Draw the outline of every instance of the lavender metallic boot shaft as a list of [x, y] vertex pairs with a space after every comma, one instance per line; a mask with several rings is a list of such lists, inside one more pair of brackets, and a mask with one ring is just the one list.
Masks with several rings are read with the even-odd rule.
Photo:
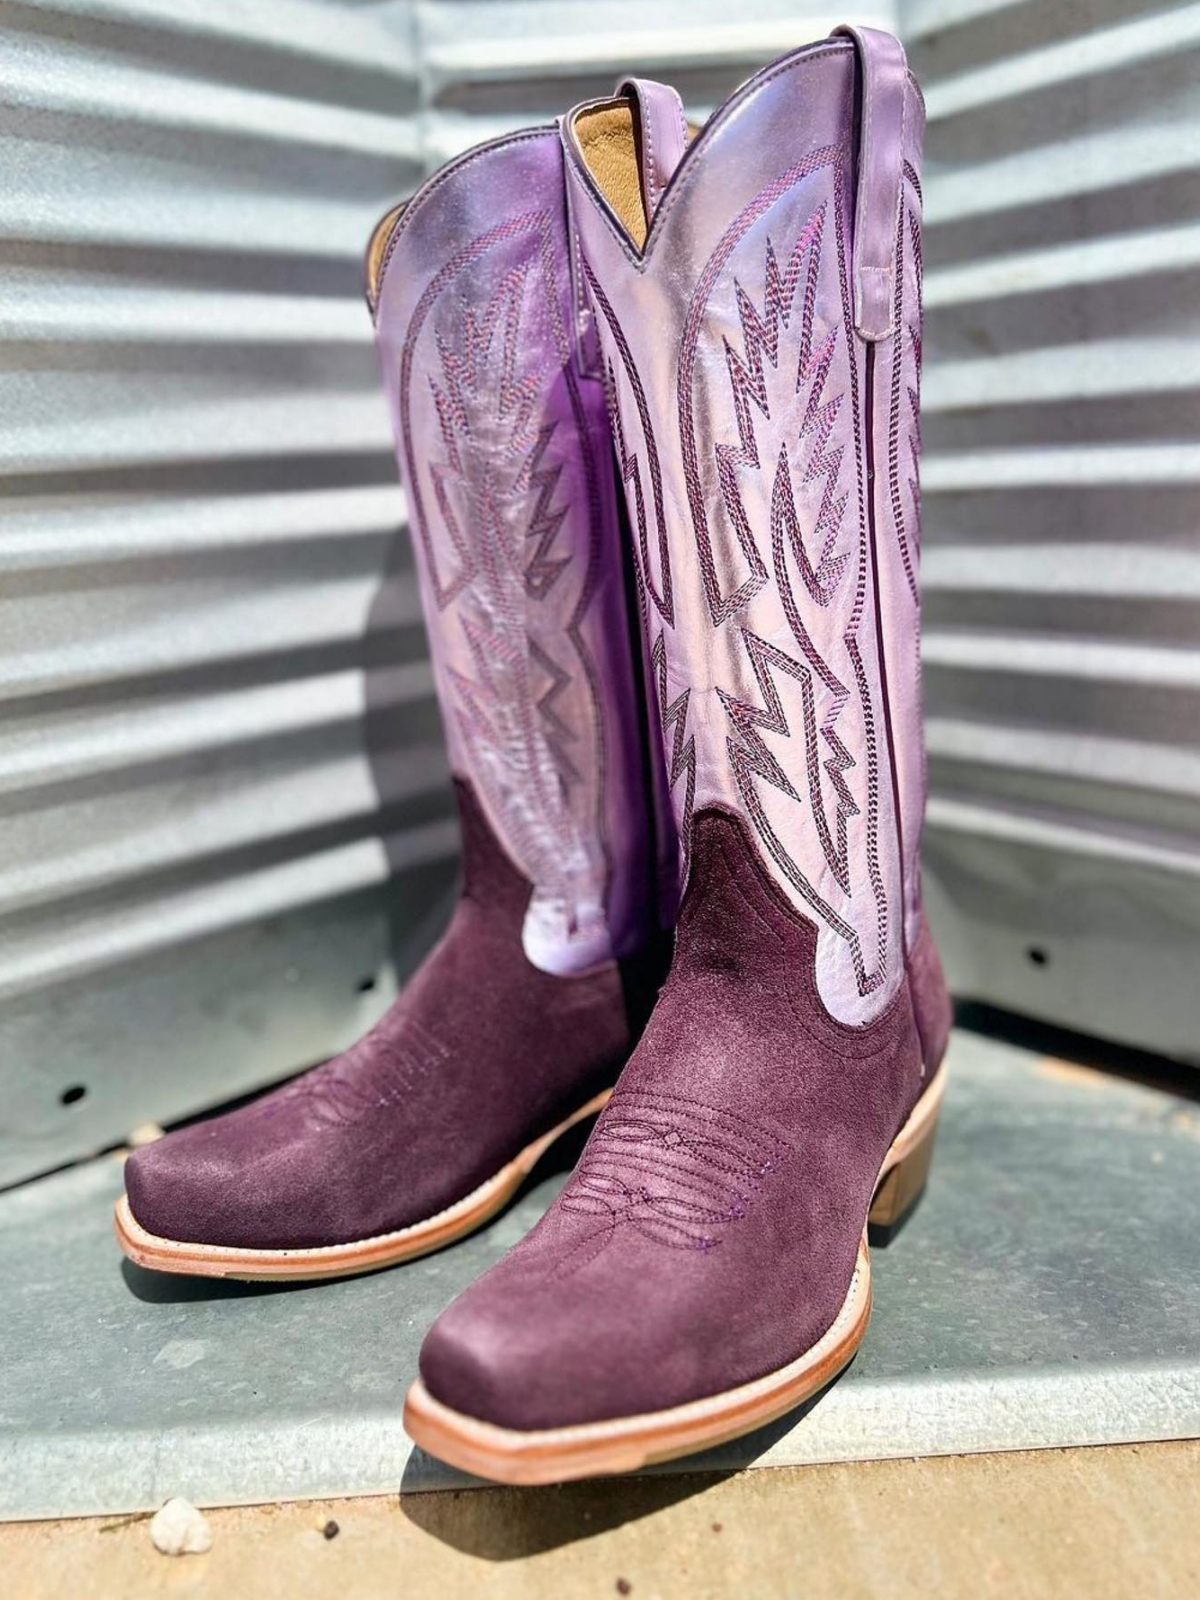
[[383, 1265], [433, 1248], [481, 1223], [509, 1196], [553, 1135], [604, 1099], [639, 1032], [661, 976], [663, 929], [675, 910], [655, 890], [674, 887], [676, 842], [638, 676], [640, 634], [630, 613], [602, 385], [582, 371], [567, 241], [561, 146], [554, 128], [516, 135], [461, 157], [382, 223], [368, 253], [369, 290], [410, 514], [417, 568], [463, 827], [463, 890], [447, 933], [376, 1028], [344, 1055], [245, 1108], [169, 1136], [131, 1157], [117, 1234], [134, 1260], [167, 1270], [245, 1276], [313, 1277]]
[[903, 981], [905, 949], [919, 931], [917, 847], [924, 801], [916, 588], [921, 102], [899, 55], [868, 56], [870, 116], [859, 148], [855, 48], [840, 39], [779, 64], [736, 96], [687, 161], [657, 214], [643, 256], [620, 226], [588, 163], [600, 106], [574, 113], [567, 138], [568, 188], [580, 238], [580, 269], [595, 307], [622, 456], [637, 463], [632, 497], [677, 815], [686, 844], [694, 812], [715, 804], [742, 817], [777, 883], [817, 923], [820, 990], [830, 1013], [854, 1025], [880, 1013]]
[[528, 132], [469, 153], [433, 182], [399, 219], [386, 247], [376, 317], [452, 768], [473, 789], [501, 845], [533, 887], [522, 936], [529, 960], [549, 972], [575, 972], [641, 948], [653, 928], [645, 884], [653, 878], [654, 833], [646, 811], [644, 759], [602, 386], [584, 375], [575, 356], [576, 317], [566, 239], [561, 147], [553, 128]]
[[870, 1304], [866, 1220], [894, 1223], [919, 1189], [933, 1145], [950, 1011], [939, 961], [921, 910], [917, 858], [924, 794], [918, 651], [917, 521], [921, 100], [897, 41], [867, 29], [786, 56], [751, 80], [704, 128], [641, 229], [595, 147], [609, 144], [619, 101], [581, 106], [563, 126], [577, 269], [595, 321], [594, 369], [605, 379], [644, 593], [666, 760], [684, 852], [685, 887], [672, 970], [649, 1024], [569, 1183], [538, 1227], [433, 1326], [406, 1413], [417, 1442], [477, 1473], [528, 1482], [622, 1469], [701, 1447], [776, 1417], [829, 1381], [862, 1339]]

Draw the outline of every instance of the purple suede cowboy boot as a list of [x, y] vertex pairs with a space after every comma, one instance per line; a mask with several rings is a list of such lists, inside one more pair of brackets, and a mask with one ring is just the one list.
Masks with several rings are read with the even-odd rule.
[[[449, 930], [378, 1026], [348, 1052], [246, 1107], [173, 1134], [131, 1156], [116, 1225], [121, 1246], [137, 1263], [160, 1270], [241, 1277], [315, 1278], [375, 1268], [429, 1251], [480, 1225], [512, 1194], [551, 1139], [604, 1102], [654, 1000], [678, 893], [677, 840], [663, 776], [655, 826], [657, 739], [650, 739], [640, 631], [627, 606], [624, 555], [603, 384], [579, 360], [558, 131], [553, 126], [504, 138], [457, 159], [382, 223], [368, 251], [368, 283], [408, 500], [426, 619], [462, 824], [465, 876]], [[644, 84], [647, 99], [679, 102], [672, 92]]]
[[668, 764], [685, 856], [685, 887], [672, 970], [649, 1023], [569, 1182], [540, 1224], [439, 1319], [426, 1339], [405, 1415], [410, 1435], [428, 1451], [480, 1475], [525, 1484], [626, 1470], [731, 1438], [786, 1412], [828, 1382], [861, 1342], [871, 1305], [867, 1220], [895, 1223], [918, 1193], [930, 1162], [951, 1008], [921, 904], [917, 857], [925, 793], [918, 658], [917, 503], [922, 101], [897, 41], [873, 30], [845, 30], [777, 62], [744, 85], [690, 145], [649, 224], [610, 171], [613, 124], [632, 116], [628, 98], [578, 108], [562, 126], [578, 268], [593, 313], [639, 559]]

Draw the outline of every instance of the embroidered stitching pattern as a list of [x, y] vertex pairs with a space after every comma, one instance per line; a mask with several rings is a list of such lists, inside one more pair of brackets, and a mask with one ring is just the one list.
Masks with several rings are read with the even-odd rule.
[[[869, 551], [867, 496], [872, 490], [867, 475], [867, 456], [862, 433], [863, 424], [857, 360], [850, 361], [851, 412], [859, 493], [858, 542], [859, 555], [853, 608], [844, 637], [853, 668], [862, 713], [867, 764], [867, 832], [866, 849], [868, 874], [876, 910], [877, 932], [876, 970], [867, 976], [856, 968], [860, 994], [871, 992], [886, 982], [888, 963], [889, 910], [879, 857], [879, 766], [878, 741], [870, 686], [856, 636], [866, 603]], [[843, 321], [849, 343], [853, 319], [845, 237], [846, 163], [840, 158], [836, 175], [835, 236]]]
[[[911, 215], [903, 205], [897, 220], [895, 252], [895, 275], [896, 283], [893, 311], [893, 324], [896, 332], [891, 351], [891, 377], [888, 428], [888, 483], [894, 530], [907, 582], [914, 604], [919, 607], [919, 589], [914, 560], [910, 551], [900, 479], [901, 388], [904, 369], [904, 338], [913, 339], [913, 329], [905, 320], [904, 287], [904, 249], [906, 222], [911, 226]], [[917, 423], [917, 398], [911, 383], [907, 389], [913, 425]], [[911, 432], [908, 440], [915, 472], [916, 453]], [[916, 361], [919, 374], [919, 332], [916, 336]], [[915, 485], [911, 475], [907, 481], [911, 493]]]
[[[426, 285], [407, 327], [401, 358], [400, 418], [413, 518], [438, 613], [453, 612], [471, 667], [447, 663], [445, 676], [454, 693], [454, 716], [470, 756], [472, 775], [522, 867], [562, 913], [566, 937], [586, 936], [599, 911], [600, 890], [593, 890], [587, 928], [578, 916], [580, 885], [596, 875], [586, 844], [590, 835], [608, 863], [605, 730], [600, 685], [580, 628], [596, 589], [601, 550], [601, 506], [587, 418], [571, 360], [560, 296], [551, 213], [542, 210], [508, 220], [464, 246]], [[439, 301], [490, 251], [520, 249], [499, 273], [483, 300], [468, 287], [450, 317], [443, 312], [432, 332], [433, 368], [426, 377], [443, 459], [426, 464], [435, 504], [455, 559], [451, 572], [442, 574], [424, 506], [415, 453], [412, 411], [418, 344]], [[556, 551], [565, 519], [580, 516], [562, 496], [562, 461], [553, 461], [557, 429], [573, 425], [570, 450], [578, 449], [587, 504], [586, 547]], [[567, 707], [583, 715], [597, 782], [585, 828], [571, 795], [583, 782], [578, 758], [584, 727], [570, 725]], [[531, 629], [528, 603], [546, 604], [572, 566], [575, 570], [570, 612], [560, 624]], [[542, 398], [556, 384], [566, 391], [572, 418], [548, 416]], [[559, 638], [572, 659], [559, 659]]]
[[[906, 328], [911, 352], [911, 379], [906, 386], [910, 409], [910, 428], [908, 437], [910, 454], [910, 472], [908, 478], [912, 516], [913, 543], [919, 559], [921, 544], [921, 514], [919, 476], [921, 448], [920, 421], [920, 394], [923, 352], [921, 311], [923, 294], [923, 260], [920, 211], [909, 205], [906, 212], [915, 286], [915, 321], [909, 321]], [[907, 161], [904, 165], [905, 173], [917, 196], [917, 208], [921, 203], [920, 183], [913, 168]]]
[[[443, 582], [426, 517], [412, 431], [411, 387], [416, 348], [426, 320], [443, 291], [469, 266], [499, 243], [548, 226], [549, 218], [545, 212], [533, 212], [508, 220], [470, 242], [434, 275], [418, 302], [408, 325], [401, 355], [400, 388], [400, 418], [408, 494], [438, 610], [445, 610], [475, 576], [475, 560], [453, 515], [447, 520], [440, 492], [442, 476], [435, 476], [441, 512], [459, 562], [459, 570]], [[489, 348], [506, 286], [502, 285], [480, 328], [469, 306], [466, 311], [464, 342], [468, 348], [461, 364], [474, 373], [477, 356], [474, 346], [485, 337]], [[447, 420], [437, 386], [431, 385], [445, 438]], [[439, 354], [445, 352], [442, 338], [437, 339]], [[453, 392], [454, 384], [447, 373], [447, 385]], [[508, 375], [510, 409], [512, 378]]]
[[[896, 232], [895, 255], [896, 288], [893, 303], [894, 336], [887, 353], [891, 364], [887, 414], [887, 496], [895, 542], [912, 606], [912, 675], [920, 685], [920, 601], [918, 568], [920, 552], [920, 502], [919, 479], [920, 440], [919, 399], [922, 354], [920, 317], [922, 282], [919, 179], [910, 162], [903, 163], [904, 188]], [[897, 828], [903, 856], [904, 900], [908, 914], [917, 879], [918, 829]], [[922, 784], [927, 780], [923, 732], [915, 734]]]
[[781, 441], [772, 491], [772, 526], [785, 527], [808, 592], [819, 605], [828, 605], [849, 557], [833, 555], [849, 493], [835, 495], [843, 450], [839, 447], [825, 453], [836, 423], [841, 395], [819, 404], [834, 353], [836, 328], [813, 351], [813, 319], [825, 208], [822, 203], [805, 226], [783, 275], [769, 239], [766, 248], [764, 315], [760, 318], [751, 298], [739, 281], [734, 285], [745, 356], [744, 363], [725, 338], [724, 345], [740, 445], [716, 444], [715, 453], [723, 501], [743, 549], [755, 544], [738, 487], [739, 471], [762, 469], [751, 409], [753, 405], [765, 420], [772, 420], [764, 358], [772, 370], [778, 367], [781, 328], [787, 328], [806, 261], [797, 389], [810, 382], [808, 405], [799, 428], [799, 439], [815, 435], [804, 483], [824, 479], [824, 495], [813, 532], [815, 538], [826, 537], [815, 568], [810, 561], [799, 529], [786, 441]]
[[[920, 481], [921, 438], [920, 423], [920, 395], [923, 351], [922, 342], [923, 257], [921, 235], [921, 189], [917, 173], [907, 161], [903, 164], [905, 175], [916, 196], [916, 207], [910, 204], [905, 207], [915, 287], [913, 310], [916, 318], [897, 330], [895, 359], [899, 364], [904, 337], [908, 338], [909, 352], [907, 395], [909, 406], [909, 472], [907, 477], [913, 550], [919, 564], [922, 535]], [[920, 599], [918, 586], [913, 622], [914, 676], [919, 703], [922, 676]], [[919, 850], [919, 828], [910, 829], [910, 847], [913, 857], [906, 876], [909, 892], [906, 898], [911, 901], [919, 881], [917, 854]], [[922, 720], [918, 725], [920, 791], [923, 796], [928, 791], [928, 756]]]
[[[797, 1005], [791, 986], [784, 989], [783, 999], [799, 1031], [820, 1047], [834, 1049], [848, 1058], [863, 1061], [888, 1055], [893, 1047], [885, 1035], [878, 1044], [864, 1048], [864, 1038], [870, 1039], [861, 1028], [839, 1022], [821, 1009], [814, 1012]], [[786, 971], [789, 949], [778, 929], [759, 909], [735, 874], [731, 874], [730, 881], [749, 918], [768, 934], [780, 953], [782, 971]], [[755, 863], [753, 867], [767, 893], [773, 897], [780, 897], [783, 893], [764, 868]], [[879, 1017], [887, 1018], [908, 1003], [906, 993], [900, 988]], [[824, 1026], [832, 1035], [816, 1031], [812, 1025], [813, 1016], [820, 1016]], [[739, 863], [731, 863], [722, 844], [727, 863], [737, 869]], [[794, 916], [794, 909], [789, 905], [786, 913]]]
[[[773, 81], [794, 74], [798, 80], [807, 69], [830, 57], [851, 55], [855, 47], [849, 41], [832, 44], [810, 45], [750, 76], [705, 126], [687, 149], [687, 160], [678, 167], [650, 224], [643, 248], [638, 250], [623, 227], [615, 220], [602, 193], [596, 187], [585, 162], [574, 144], [569, 147], [571, 159], [567, 169], [568, 181], [580, 187], [602, 224], [633, 269], [640, 274], [647, 269], [660, 233], [665, 226], [668, 215], [689, 191], [698, 164], [695, 158], [699, 150], [709, 143], [737, 113], [741, 106]], [[920, 89], [910, 71], [907, 81], [920, 98]], [[793, 84], [793, 92], [802, 100], [804, 91]]]
[[[746, 670], [715, 683], [713, 662], [723, 656], [670, 625], [650, 634], [670, 778], [687, 859], [698, 780], [694, 739], [710, 737], [707, 696], [716, 695], [729, 719], [725, 748], [738, 805], [755, 828], [780, 892], [794, 892], [846, 946], [860, 997], [882, 990], [889, 980], [892, 913], [880, 840], [897, 794], [885, 786], [881, 740], [891, 746], [881, 632], [865, 625], [873, 590], [874, 517], [896, 481], [907, 563], [915, 579], [919, 534], [916, 468], [920, 329], [897, 319], [894, 342], [876, 351], [876, 380], [856, 338], [849, 268], [850, 152], [839, 143], [812, 150], [762, 189], [730, 223], [707, 260], [686, 305], [676, 372], [682, 475], [664, 440], [667, 502], [673, 514], [685, 489], [703, 591], [714, 630], [730, 622]], [[672, 211], [686, 204], [702, 165], [695, 145], [659, 205], [640, 253], [623, 236], [573, 151], [568, 162], [569, 188], [638, 276], [654, 276], [655, 246]], [[772, 211], [795, 214], [794, 188], [819, 174], [820, 203], [811, 205], [799, 234], [765, 241], [761, 299], [741, 267], [741, 240]], [[900, 431], [894, 463], [878, 473], [879, 502], [869, 476], [875, 420], [862, 414], [879, 385], [879, 424], [888, 413], [889, 356], [903, 371], [898, 392]], [[713, 417], [726, 407], [710, 390], [717, 348], [722, 348], [730, 386], [732, 437], [709, 443]], [[918, 222], [912, 208], [898, 206], [897, 261], [920, 279]], [[677, 583], [692, 582], [690, 558], [675, 545]], [[819, 273], [830, 291], [823, 322], [814, 316]], [[709, 142], [741, 101], [735, 97], [700, 141]], [[804, 766], [773, 742], [798, 736]], [[815, 58], [783, 62], [746, 91]], [[812, 827], [802, 813], [783, 827], [779, 818], [789, 806], [811, 809]], [[593, 304], [623, 276], [598, 286], [589, 267]], [[911, 317], [912, 280], [902, 286], [901, 312]], [[795, 376], [795, 391], [778, 404], [779, 383]], [[635, 522], [640, 487], [626, 481]], [[916, 174], [906, 161], [905, 176], [920, 204]], [[887, 234], [881, 273], [891, 278]], [[796, 649], [781, 636], [780, 608]], [[905, 399], [911, 412], [907, 442], [903, 437]], [[628, 440], [619, 436], [623, 467], [629, 459]], [[624, 392], [626, 425], [632, 427], [632, 409]]]
[[696, 760], [694, 737], [687, 733], [687, 717], [691, 690], [686, 688], [673, 700], [668, 700], [666, 648], [664, 635], [661, 629], [652, 647], [651, 658], [664, 737], [669, 743], [668, 788], [673, 793], [681, 777], [686, 783], [680, 813], [681, 878], [686, 880], [690, 858], [695, 786]]
[[[661, 587], [655, 586], [650, 564], [648, 535], [638, 456], [626, 451], [623, 432], [618, 434], [623, 483], [636, 482], [635, 511], [642, 582], [657, 611], [668, 624], [674, 623], [674, 603], [660, 460], [645, 392], [627, 340], [611, 306], [586, 258], [581, 255], [582, 268], [592, 298], [602, 315], [618, 352], [633, 395], [645, 443], [655, 517]], [[610, 362], [608, 366], [610, 403], [615, 429], [620, 425]]]
[[641, 118], [642, 133], [645, 150], [645, 170], [647, 178], [649, 212], [651, 218], [662, 194], [663, 180], [656, 156], [653, 139], [653, 117], [648, 115]]
[[713, 626], [720, 626], [769, 582], [769, 574], [744, 518], [733, 522], [735, 536], [750, 573], [726, 592], [717, 569], [698, 460], [693, 391], [697, 350], [709, 298], [738, 243], [758, 219], [802, 180], [836, 161], [837, 151], [823, 146], [768, 185], [732, 223], [711, 256], [699, 280], [686, 317], [681, 346], [678, 383], [679, 424], [685, 480], [705, 592]]
[[296, 1086], [313, 1127], [328, 1130], [351, 1126], [381, 1108], [397, 1105], [425, 1076], [446, 1066], [450, 1058], [449, 1049], [413, 1018], [406, 1018], [400, 1036], [382, 1040], [370, 1034], [357, 1046], [316, 1071], [298, 1080]]
[[661, 1246], [706, 1254], [721, 1245], [729, 1228], [744, 1220], [767, 1179], [779, 1169], [791, 1151], [783, 1139], [736, 1113], [672, 1093], [618, 1088], [598, 1123], [579, 1167], [557, 1201], [557, 1211], [591, 1224], [555, 1263], [548, 1276], [558, 1280], [586, 1266], [627, 1229]]
[[[790, 552], [811, 600], [824, 609], [832, 603], [854, 551], [837, 552], [850, 491], [837, 492], [845, 445], [832, 443], [844, 396], [825, 394], [839, 333], [852, 353], [848, 322], [815, 341], [813, 321], [826, 212], [822, 203], [804, 223], [784, 273], [769, 240], [765, 252], [763, 313], [760, 317], [744, 286], [735, 280], [735, 295], [743, 336], [744, 360], [724, 342], [740, 445], [715, 447], [723, 497], [743, 548], [753, 536], [736, 490], [733, 469], [761, 467], [750, 404], [767, 423], [773, 419], [765, 363], [778, 372], [782, 359], [781, 332], [799, 321], [796, 378], [790, 393], [802, 396], [799, 426], [793, 426], [789, 407], [777, 421], [778, 430], [812, 440], [802, 482], [822, 481], [822, 496], [812, 530], [821, 547], [815, 566], [806, 555], [794, 500], [787, 442], [781, 444], [771, 499], [771, 554], [776, 590], [801, 657], [797, 661], [744, 624], [739, 629], [762, 701], [756, 706], [718, 686], [717, 693], [735, 732], [725, 743], [737, 787], [748, 816], [774, 861], [803, 899], [848, 946], [860, 995], [872, 993], [885, 979], [887, 907], [878, 861], [874, 715], [856, 637], [865, 593], [865, 540], [860, 523], [856, 585], [843, 636], [861, 699], [868, 754], [868, 854], [878, 916], [878, 956], [868, 971], [859, 930], [820, 893], [774, 829], [753, 780], [758, 777], [798, 804], [801, 796], [761, 733], [789, 739], [793, 732], [772, 673], [779, 672], [800, 684], [808, 800], [824, 863], [844, 895], [853, 897], [847, 821], [861, 813], [845, 778], [856, 764], [836, 727], [852, 695], [815, 646], [798, 605], [788, 566]], [[837, 259], [843, 292], [847, 284], [840, 232], [841, 160], [834, 160], [835, 191], [838, 195]], [[834, 795], [835, 813], [830, 825], [822, 782], [822, 767]], [[826, 708], [818, 729], [814, 678], [821, 686]], [[795, 304], [801, 283], [805, 284], [798, 318]], [[821, 761], [822, 742], [830, 753]]]
[[384, 283], [392, 258], [402, 239], [423, 207], [445, 184], [454, 180], [464, 169], [496, 152], [519, 144], [547, 140], [558, 142], [558, 131], [554, 124], [506, 135], [479, 145], [465, 152], [459, 159], [444, 166], [411, 198], [390, 234], [379, 269], [377, 303], [382, 299]]

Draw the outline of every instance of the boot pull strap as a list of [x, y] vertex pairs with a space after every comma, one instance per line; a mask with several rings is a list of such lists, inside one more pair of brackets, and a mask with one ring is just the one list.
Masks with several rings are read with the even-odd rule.
[[902, 191], [904, 130], [908, 67], [903, 47], [891, 34], [875, 29], [841, 24], [833, 33], [850, 37], [856, 46], [861, 76], [861, 125], [859, 131], [857, 196], [854, 241], [854, 315], [857, 332], [868, 342], [880, 341], [893, 333], [896, 240]]
[[640, 175], [647, 226], [652, 219], [664, 191], [686, 149], [687, 131], [682, 102], [679, 95], [672, 87], [649, 79], [626, 78], [617, 86], [617, 97], [628, 96], [635, 101], [640, 129], [639, 154]]

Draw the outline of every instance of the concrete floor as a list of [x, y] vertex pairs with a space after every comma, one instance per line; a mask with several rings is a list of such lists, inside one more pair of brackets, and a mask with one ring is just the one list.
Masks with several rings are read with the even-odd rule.
[[[270, 1505], [208, 1512], [213, 1546], [205, 1556], [165, 1557], [152, 1549], [146, 1516], [35, 1523], [0, 1528], [0, 1584], [7, 1600], [136, 1600], [209, 1595], [238, 1600], [372, 1600], [376, 1597], [553, 1600], [628, 1595], [636, 1599], [957, 1600], [1192, 1600], [1200, 1591], [1200, 1522], [1194, 1509], [1200, 1442], [1180, 1443], [874, 1462], [615, 1480], [534, 1491], [483, 1489]], [[331, 1540], [322, 1531], [331, 1517], [339, 1528]]]

